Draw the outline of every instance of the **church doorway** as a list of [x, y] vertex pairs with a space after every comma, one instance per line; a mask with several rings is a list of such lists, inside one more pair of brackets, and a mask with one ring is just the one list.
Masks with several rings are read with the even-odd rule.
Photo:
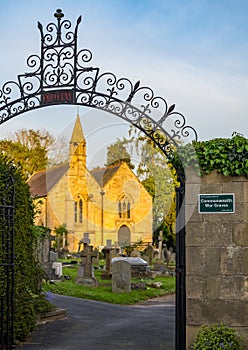
[[119, 246], [123, 247], [126, 246], [130, 245], [130, 239], [131, 235], [130, 230], [126, 225], [123, 225], [119, 228], [118, 233], [118, 242]]

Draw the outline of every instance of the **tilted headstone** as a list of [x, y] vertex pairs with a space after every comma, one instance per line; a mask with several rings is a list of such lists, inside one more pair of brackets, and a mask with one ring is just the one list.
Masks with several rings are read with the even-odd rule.
[[114, 293], [118, 293], [131, 292], [131, 266], [127, 261], [121, 260], [117, 260], [112, 263], [112, 292]]

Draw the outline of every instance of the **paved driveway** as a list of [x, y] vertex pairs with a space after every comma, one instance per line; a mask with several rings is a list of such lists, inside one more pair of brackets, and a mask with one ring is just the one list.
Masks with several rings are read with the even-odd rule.
[[130, 306], [115, 305], [94, 301], [80, 299], [58, 295], [54, 295], [54, 303], [59, 307], [67, 310], [67, 316], [64, 320], [59, 320], [39, 326], [33, 334], [30, 342], [22, 346], [20, 350], [116, 350], [120, 349], [133, 350], [151, 350], [155, 349], [174, 350], [175, 325], [175, 306], [173, 300], [162, 302], [157, 302], [144, 305]]

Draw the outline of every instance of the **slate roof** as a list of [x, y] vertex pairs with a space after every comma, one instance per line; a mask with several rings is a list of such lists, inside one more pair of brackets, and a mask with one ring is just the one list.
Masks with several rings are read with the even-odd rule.
[[49, 191], [53, 188], [66, 172], [69, 168], [69, 164], [64, 164], [59, 166], [58, 166], [38, 172], [31, 176], [31, 177], [28, 181], [28, 183], [30, 187], [31, 194], [33, 197], [38, 196], [38, 197], [42, 197], [46, 196]]
[[106, 167], [98, 170], [94, 170], [90, 172], [100, 186], [101, 187], [105, 187], [105, 186], [108, 182], [114, 175], [117, 172], [121, 165], [119, 164], [120, 165]]
[[[64, 164], [59, 166], [58, 166], [38, 172], [31, 176], [31, 177], [28, 181], [30, 188], [31, 194], [34, 198], [36, 196], [41, 197], [45, 197], [48, 193], [57, 183], [67, 171], [69, 168], [69, 164]], [[122, 165], [115, 165], [117, 166], [112, 166], [93, 171], [90, 172], [96, 181], [100, 186], [100, 187], [104, 187], [108, 182], [114, 175], [120, 167]]]

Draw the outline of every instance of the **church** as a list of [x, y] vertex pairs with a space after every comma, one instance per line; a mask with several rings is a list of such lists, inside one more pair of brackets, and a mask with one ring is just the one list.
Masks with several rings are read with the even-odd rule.
[[90, 244], [97, 248], [105, 247], [107, 240], [111, 240], [113, 244], [122, 247], [141, 241], [145, 243], [152, 243], [152, 198], [125, 162], [93, 171], [89, 171], [86, 166], [87, 148], [80, 117], [77, 115], [69, 146], [69, 163], [55, 166], [33, 174], [28, 181], [30, 191], [35, 203], [37, 212], [34, 224], [51, 228], [51, 234], [55, 236], [55, 229], [64, 226], [67, 232], [66, 236], [63, 241], [63, 246], [71, 252], [77, 252], [80, 240], [84, 237], [84, 233], [88, 233]]

